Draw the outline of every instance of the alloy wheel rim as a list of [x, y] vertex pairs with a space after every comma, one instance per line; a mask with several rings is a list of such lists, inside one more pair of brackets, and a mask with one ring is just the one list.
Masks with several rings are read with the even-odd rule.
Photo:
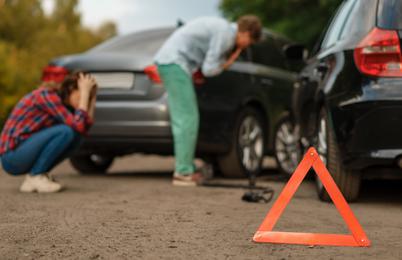
[[245, 169], [250, 172], [256, 171], [259, 167], [263, 157], [263, 133], [262, 128], [256, 118], [252, 116], [247, 116], [243, 121], [240, 127], [239, 134], [239, 140], [242, 164]]
[[98, 165], [102, 165], [106, 163], [107, 163], [107, 158], [104, 157], [96, 154], [92, 154], [90, 157], [91, 160], [94, 164]]
[[291, 174], [294, 172], [299, 162], [300, 156], [298, 142], [293, 132], [293, 127], [290, 121], [286, 121], [285, 123], [281, 124], [276, 134], [275, 143], [275, 148], [276, 156], [281, 167], [286, 173]]

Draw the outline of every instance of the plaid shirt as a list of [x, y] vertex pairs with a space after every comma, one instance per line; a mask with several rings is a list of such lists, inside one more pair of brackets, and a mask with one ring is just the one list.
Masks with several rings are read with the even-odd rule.
[[45, 87], [41, 87], [28, 94], [20, 100], [14, 108], [5, 124], [0, 137], [0, 155], [14, 149], [22, 142], [28, 138], [34, 133], [57, 124], [65, 124], [81, 134], [86, 134], [93, 122], [86, 111], [80, 110], [76, 110], [71, 113], [63, 103], [56, 91]]

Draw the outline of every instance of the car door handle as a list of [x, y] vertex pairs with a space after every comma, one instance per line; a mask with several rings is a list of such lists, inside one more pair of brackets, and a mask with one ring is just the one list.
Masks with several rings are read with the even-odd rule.
[[268, 86], [272, 86], [273, 84], [273, 80], [271, 79], [265, 78], [263, 78], [260, 80], [261, 84]]

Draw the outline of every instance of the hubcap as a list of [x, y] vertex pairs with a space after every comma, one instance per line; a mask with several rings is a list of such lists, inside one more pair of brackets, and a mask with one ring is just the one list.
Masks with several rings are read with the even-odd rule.
[[109, 158], [99, 155], [95, 154], [91, 154], [93, 155], [90, 155], [90, 158], [93, 163], [97, 165], [102, 165], [106, 163], [107, 163], [108, 159]]
[[243, 167], [248, 171], [252, 172], [257, 170], [262, 160], [263, 156], [263, 134], [262, 129], [259, 123], [255, 117], [249, 116], [244, 119], [240, 127], [239, 136], [239, 140], [241, 156]]
[[293, 132], [293, 126], [290, 121], [286, 121], [280, 125], [278, 130], [276, 134], [275, 143], [275, 148], [276, 156], [281, 167], [286, 173], [291, 174], [294, 172], [299, 162], [300, 156], [298, 141]]

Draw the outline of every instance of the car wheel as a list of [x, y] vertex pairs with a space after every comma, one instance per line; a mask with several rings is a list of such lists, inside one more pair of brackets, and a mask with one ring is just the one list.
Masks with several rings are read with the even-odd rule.
[[232, 143], [230, 152], [224, 156], [220, 157], [218, 160], [219, 167], [221, 170], [223, 176], [228, 177], [233, 177], [256, 176], [261, 171], [262, 161], [264, 157], [265, 131], [264, 122], [260, 113], [253, 108], [247, 107], [239, 114], [234, 130]]
[[[346, 200], [350, 202], [355, 201], [358, 197], [361, 182], [361, 178], [359, 172], [356, 172], [345, 169], [341, 160], [340, 152], [337, 145], [334, 133], [329, 127], [329, 119], [327, 114], [324, 109], [322, 109], [319, 117], [317, 133], [317, 150], [323, 162], [325, 163], [335, 182], [338, 186]], [[316, 176], [317, 191], [320, 199], [324, 201], [332, 201], [325, 189], [320, 179]]]
[[281, 172], [287, 175], [292, 175], [296, 169], [299, 163], [301, 156], [301, 150], [298, 139], [295, 135], [294, 130], [294, 124], [289, 116], [286, 116], [279, 121], [276, 128], [274, 138], [274, 153], [278, 168]]
[[106, 173], [107, 169], [110, 167], [114, 160], [114, 156], [108, 156], [93, 154], [89, 154], [91, 155], [84, 155], [74, 156], [70, 158], [70, 161], [73, 167], [81, 173], [83, 174], [100, 173]]

